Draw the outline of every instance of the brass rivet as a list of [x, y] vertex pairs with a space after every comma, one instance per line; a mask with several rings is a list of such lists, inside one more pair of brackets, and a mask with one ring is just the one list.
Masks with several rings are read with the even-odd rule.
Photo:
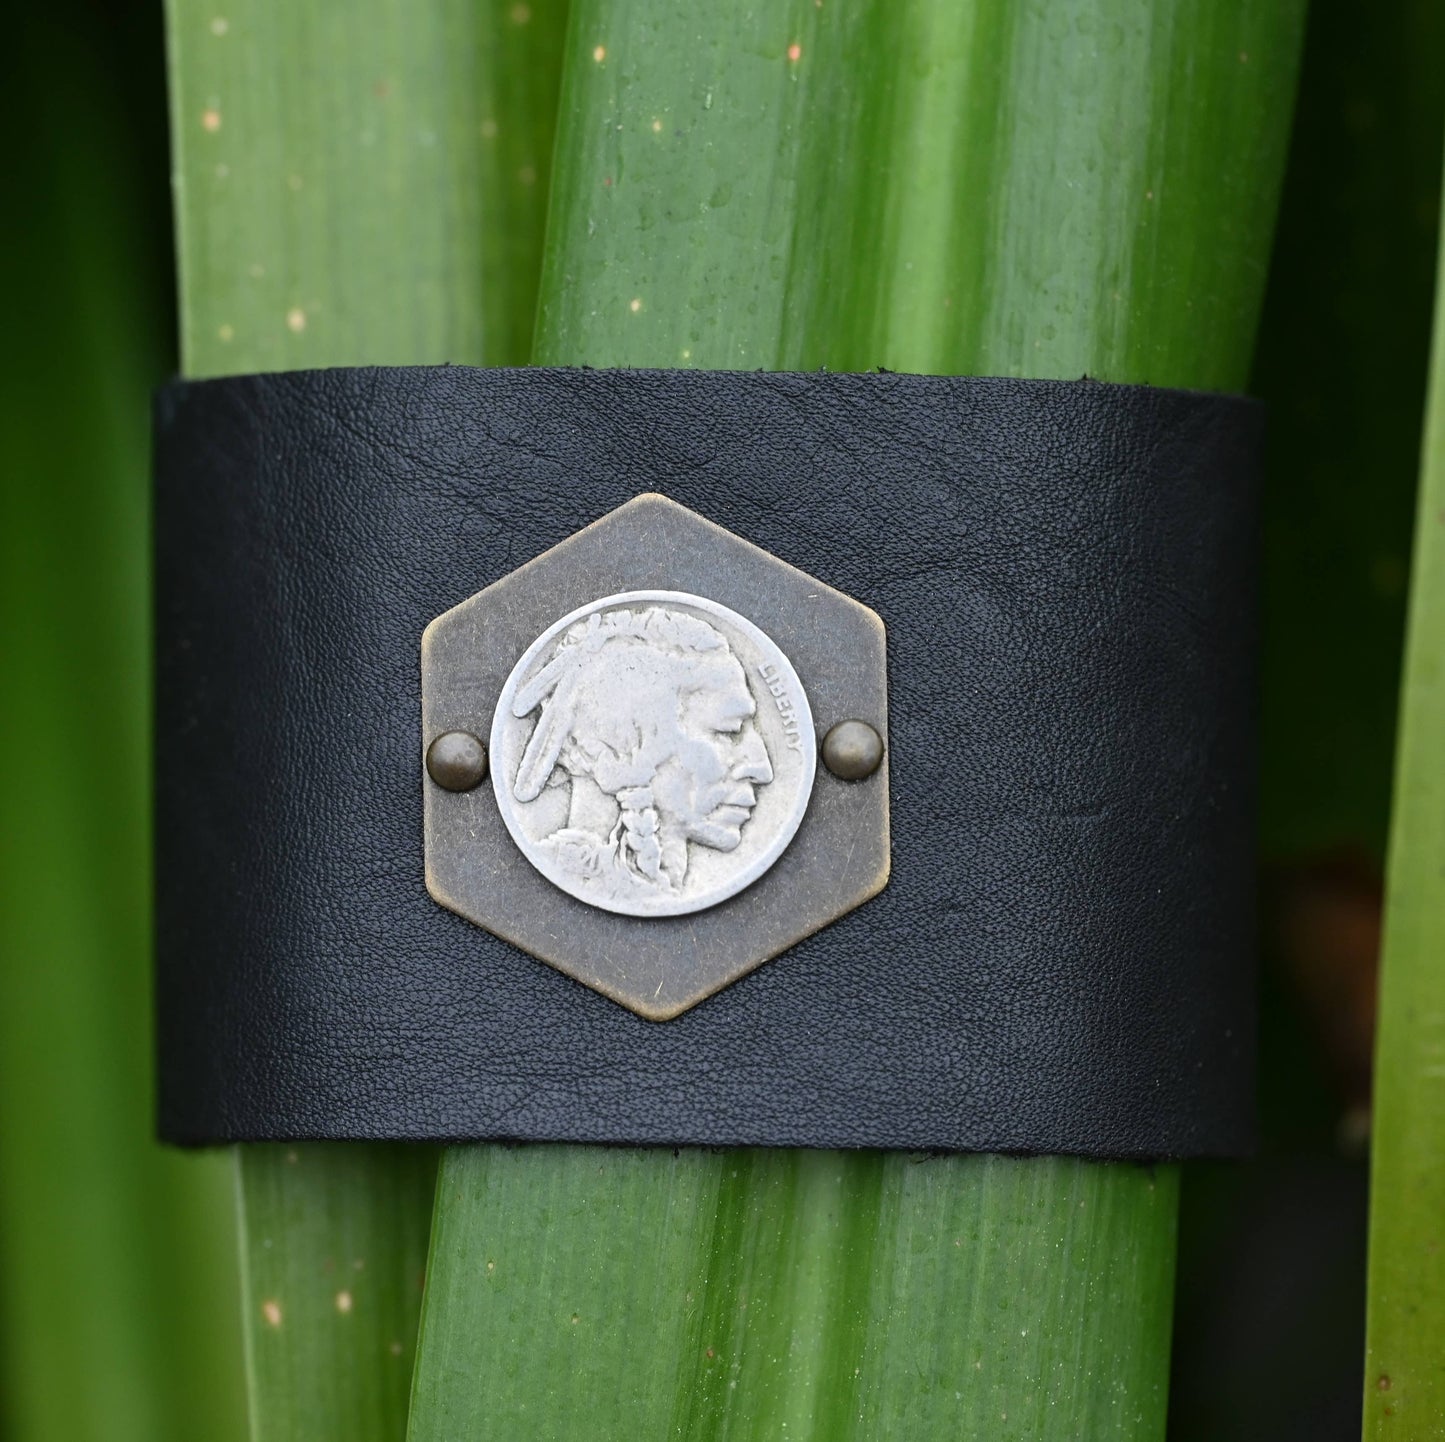
[[860, 720], [850, 719], [835, 724], [825, 735], [822, 742], [822, 757], [825, 765], [830, 772], [841, 779], [852, 781], [861, 780], [873, 774], [881, 764], [884, 748], [882, 738], [874, 727]]
[[465, 792], [475, 788], [487, 775], [487, 754], [483, 743], [471, 733], [462, 731], [450, 731], [438, 735], [430, 744], [426, 753], [426, 768], [431, 778], [438, 786], [453, 792]]

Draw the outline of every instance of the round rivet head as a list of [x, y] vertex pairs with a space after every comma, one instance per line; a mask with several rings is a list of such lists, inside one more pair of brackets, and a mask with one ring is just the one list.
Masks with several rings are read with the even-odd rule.
[[454, 792], [464, 792], [474, 789], [487, 775], [487, 752], [482, 742], [473, 734], [461, 730], [439, 734], [430, 744], [426, 753], [426, 769], [433, 782], [444, 789]]
[[862, 721], [851, 719], [836, 723], [825, 735], [822, 742], [822, 758], [827, 769], [840, 779], [851, 781], [861, 780], [875, 773], [882, 761], [884, 748], [882, 738], [874, 727]]

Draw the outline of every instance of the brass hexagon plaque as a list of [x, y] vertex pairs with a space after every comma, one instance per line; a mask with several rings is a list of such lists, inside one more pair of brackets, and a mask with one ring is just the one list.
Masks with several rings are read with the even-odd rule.
[[644, 494], [616, 510], [432, 621], [422, 640], [423, 741], [463, 731], [488, 740], [491, 781], [457, 793], [423, 776], [427, 886], [436, 901], [645, 1017], [663, 1021], [687, 1009], [876, 894], [886, 884], [889, 863], [887, 758], [865, 781], [842, 781], [816, 764], [816, 739], [838, 721], [857, 717], [887, 736], [884, 630], [873, 611], [663, 496]]

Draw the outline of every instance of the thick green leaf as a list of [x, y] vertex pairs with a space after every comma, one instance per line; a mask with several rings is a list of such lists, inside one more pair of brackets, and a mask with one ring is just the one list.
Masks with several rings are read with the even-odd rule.
[[1249, 365], [1289, 124], [1302, 6], [1250, 0], [1096, 0], [1065, 6], [996, 6], [928, 0], [850, 5], [794, 0], [759, 13], [718, 5], [706, 20], [643, 0], [578, 0], [566, 66], [536, 361], [733, 367], [867, 369], [1099, 378], [1201, 387], [1242, 387]]
[[248, 1374], [253, 1436], [258, 1439], [400, 1439], [405, 1433], [407, 1401], [436, 1169], [435, 1151], [427, 1147], [315, 1144], [290, 1148], [275, 1145], [243, 1148], [237, 1156]]
[[1435, 347], [1415, 545], [1388, 872], [1385, 939], [1376, 1052], [1364, 1437], [1416, 1442], [1445, 1435], [1445, 1370], [1441, 1364], [1441, 1342], [1445, 1335], [1445, 965], [1445, 680], [1445, 287], [1437, 296]]
[[168, 1152], [153, 1141], [150, 1003], [149, 821], [148, 390], [168, 369], [163, 226], [147, 225], [164, 196], [147, 185], [147, 166], [162, 149], [153, 22], [138, 33], [113, 11], [105, 40], [55, 6], [17, 12], [8, 25], [4, 131], [14, 139], [8, 148], [7, 303], [0, 394], [5, 475], [0, 485], [0, 745], [7, 763], [0, 791], [0, 1436], [25, 1442], [235, 1442], [244, 1424], [228, 1172], [222, 1160]]
[[[553, 363], [957, 370], [1239, 387], [1248, 364], [1288, 123], [1300, 21], [1299, 5], [1257, 0], [988, 7], [935, 0], [851, 6], [802, 0], [758, 10], [726, 5], [683, 11], [661, 0], [578, 0], [570, 27], [536, 359]], [[444, 1156], [413, 1402], [411, 1440], [548, 1438], [1159, 1437], [1164, 1421], [1177, 1173], [1058, 1160], [782, 1152], [668, 1153], [529, 1147], [459, 1149]]]
[[[521, 361], [530, 344], [561, 30], [561, 0], [438, 0], [410, 5], [374, 0], [334, 6], [309, 0], [171, 0], [169, 40], [184, 369], [192, 376], [333, 364]], [[315, 1146], [241, 1149], [238, 1155], [253, 1435], [262, 1442], [397, 1439], [403, 1431], [435, 1160], [427, 1150]]]
[[436, 0], [406, 5], [370, 0], [345, 5], [257, 0], [225, 4], [169, 0], [169, 41], [183, 369], [193, 376], [335, 364], [518, 363], [529, 354], [563, 12], [560, 0]]
[[788, 1151], [647, 1152], [535, 1147], [450, 1150], [444, 1161], [412, 1411], [411, 1442], [454, 1439], [788, 1438], [1050, 1436], [1159, 1436], [1162, 1432], [1172, 1284], [1176, 1173], [1071, 1162]]

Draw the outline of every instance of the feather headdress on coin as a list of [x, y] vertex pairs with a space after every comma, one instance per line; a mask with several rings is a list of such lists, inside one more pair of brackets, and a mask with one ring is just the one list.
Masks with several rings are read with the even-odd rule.
[[702, 619], [658, 606], [639, 611], [622, 610], [588, 616], [566, 632], [549, 662], [517, 691], [511, 711], [521, 719], [541, 706], [541, 716], [527, 744], [512, 789], [520, 801], [531, 801], [541, 793], [567, 748], [581, 749], [580, 761], [595, 762], [603, 749], [611, 755], [614, 782], [623, 786], [646, 785], [660, 758], [649, 756], [648, 738], [668, 723], [675, 725], [683, 697], [709, 682], [695, 673], [696, 658], [716, 653], [718, 659], [732, 656], [724, 636]]

